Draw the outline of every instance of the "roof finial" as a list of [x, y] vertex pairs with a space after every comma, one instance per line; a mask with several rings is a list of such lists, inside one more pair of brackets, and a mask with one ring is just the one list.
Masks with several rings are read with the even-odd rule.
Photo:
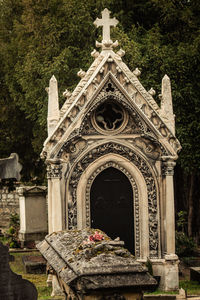
[[111, 49], [113, 45], [113, 47], [119, 46], [117, 40], [114, 44], [110, 37], [110, 27], [113, 26], [115, 27], [118, 23], [118, 21], [115, 17], [111, 19], [110, 16], [110, 12], [106, 7], [102, 12], [102, 19], [97, 18], [94, 22], [94, 23], [97, 27], [102, 26], [103, 28], [103, 38], [102, 43], [98, 43], [97, 41], [97, 46], [100, 47], [100, 46], [104, 49]]

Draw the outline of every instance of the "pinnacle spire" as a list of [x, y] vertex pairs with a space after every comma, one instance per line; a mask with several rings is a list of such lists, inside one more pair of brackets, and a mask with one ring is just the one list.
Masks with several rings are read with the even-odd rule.
[[49, 82], [48, 97], [48, 119], [47, 117], [48, 123], [48, 137], [52, 133], [57, 124], [59, 120], [59, 111], [58, 92], [58, 88], [57, 81], [54, 75], [53, 75], [50, 80]]
[[162, 80], [161, 99], [161, 114], [164, 119], [165, 119], [168, 126], [171, 130], [174, 135], [175, 133], [175, 120], [173, 112], [173, 105], [172, 100], [171, 85], [170, 78], [165, 74]]

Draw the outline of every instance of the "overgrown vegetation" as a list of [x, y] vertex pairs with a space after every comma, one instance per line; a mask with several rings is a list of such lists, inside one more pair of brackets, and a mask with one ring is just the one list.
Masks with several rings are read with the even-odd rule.
[[10, 248], [18, 248], [20, 247], [20, 243], [18, 235], [20, 227], [20, 223], [19, 216], [16, 212], [15, 214], [11, 214], [10, 218], [10, 222], [9, 227], [7, 231], [4, 235], [0, 237], [0, 241], [5, 245], [6, 245]]
[[200, 295], [200, 286], [198, 282], [194, 281], [185, 280], [181, 280], [179, 286], [185, 290], [186, 290], [188, 295]]
[[186, 257], [194, 255], [195, 249], [196, 251], [197, 246], [193, 238], [192, 237], [188, 237], [187, 233], [185, 233], [187, 222], [187, 218], [186, 220], [187, 214], [188, 213], [184, 211], [180, 211], [178, 214], [177, 226], [178, 230], [176, 232], [176, 238], [175, 243], [176, 241], [176, 252], [178, 256], [182, 257]]

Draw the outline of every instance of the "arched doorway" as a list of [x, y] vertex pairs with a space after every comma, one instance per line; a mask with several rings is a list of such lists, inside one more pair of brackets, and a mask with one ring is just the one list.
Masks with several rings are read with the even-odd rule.
[[91, 219], [91, 227], [101, 229], [112, 238], [121, 237], [119, 238], [125, 242], [125, 247], [134, 254], [134, 224], [133, 197], [133, 190], [131, 185], [128, 179], [124, 173], [113, 167], [109, 167], [101, 172], [95, 179], [91, 187], [90, 195]]

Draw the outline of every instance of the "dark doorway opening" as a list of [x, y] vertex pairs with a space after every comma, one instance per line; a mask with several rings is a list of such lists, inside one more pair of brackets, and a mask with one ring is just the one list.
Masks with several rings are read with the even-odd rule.
[[100, 173], [95, 179], [91, 187], [90, 197], [91, 205], [91, 227], [93, 228], [100, 229], [113, 239], [118, 237], [125, 242], [125, 247], [134, 255], [134, 225], [133, 196], [133, 192], [131, 184], [129, 180], [126, 175], [117, 169], [112, 167], [109, 167]]

